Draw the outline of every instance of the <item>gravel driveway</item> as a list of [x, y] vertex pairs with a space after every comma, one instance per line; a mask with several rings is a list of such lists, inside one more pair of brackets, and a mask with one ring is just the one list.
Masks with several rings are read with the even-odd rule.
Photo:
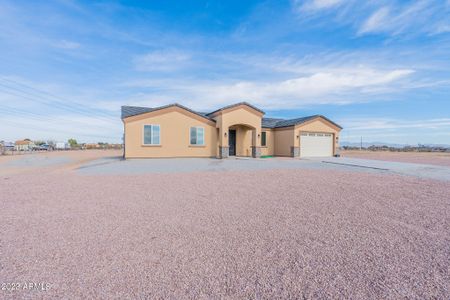
[[0, 291], [0, 298], [23, 298], [40, 297], [73, 299], [206, 298], [343, 298], [366, 299], [403, 298], [448, 298], [450, 277], [450, 187], [448, 182], [387, 174], [320, 169], [278, 169], [280, 170], [212, 171], [156, 174], [88, 175], [70, 171], [52, 171], [38, 176], [27, 174], [0, 176], [0, 226], [2, 233], [0, 240], [0, 280], [4, 283], [44, 282], [51, 284], [48, 290]]

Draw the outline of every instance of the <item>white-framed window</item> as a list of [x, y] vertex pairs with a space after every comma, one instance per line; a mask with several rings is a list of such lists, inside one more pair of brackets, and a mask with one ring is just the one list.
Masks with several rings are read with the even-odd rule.
[[204, 135], [204, 128], [202, 127], [191, 127], [190, 130], [190, 144], [193, 145], [203, 145], [205, 144]]
[[160, 145], [160, 125], [150, 124], [148, 125], [144, 125], [143, 136], [143, 144], [146, 145]]

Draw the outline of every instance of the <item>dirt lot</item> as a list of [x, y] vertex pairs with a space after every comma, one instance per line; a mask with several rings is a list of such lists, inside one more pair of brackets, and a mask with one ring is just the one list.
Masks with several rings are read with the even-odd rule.
[[403, 152], [367, 151], [350, 150], [348, 151], [341, 151], [341, 155], [344, 157], [371, 159], [388, 161], [403, 162], [422, 164], [428, 164], [442, 166], [446, 166], [450, 167], [450, 153], [442, 153], [434, 152], [436, 153], [426, 152]]
[[[230, 170], [174, 173], [152, 173], [132, 175], [85, 175], [73, 169], [94, 157], [113, 156], [118, 153], [97, 152], [93, 154], [69, 154], [69, 159], [46, 164], [45, 168], [37, 168], [30, 163], [26, 168], [18, 162], [7, 168], [9, 162], [0, 161], [0, 206], [0, 226], [2, 233], [0, 240], [0, 283], [19, 283], [20, 291], [0, 291], [0, 298], [106, 298], [110, 299], [163, 298], [340, 298], [367, 299], [400, 298], [448, 298], [450, 277], [450, 186], [448, 181], [436, 181], [409, 176], [324, 169], [306, 169]], [[23, 290], [24, 282], [50, 283], [47, 291]]]

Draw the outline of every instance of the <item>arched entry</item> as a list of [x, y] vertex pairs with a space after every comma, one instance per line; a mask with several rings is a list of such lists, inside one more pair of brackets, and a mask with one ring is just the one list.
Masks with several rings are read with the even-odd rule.
[[241, 156], [248, 157], [253, 156], [254, 148], [257, 144], [257, 129], [251, 125], [245, 124], [235, 124], [228, 127], [228, 138], [229, 156]]

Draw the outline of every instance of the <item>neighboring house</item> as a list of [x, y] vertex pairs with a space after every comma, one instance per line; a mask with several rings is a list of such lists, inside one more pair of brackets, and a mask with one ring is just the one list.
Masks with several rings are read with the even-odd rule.
[[20, 151], [30, 151], [37, 146], [31, 140], [27, 139], [24, 140], [19, 140], [15, 142], [15, 150]]
[[63, 142], [57, 142], [55, 145], [55, 149], [58, 150], [67, 150], [71, 148], [69, 143]]
[[124, 124], [124, 158], [197, 157], [211, 157], [226, 158], [230, 156], [276, 156], [297, 157], [332, 156], [337, 154], [339, 135], [342, 127], [323, 116], [317, 115], [287, 120], [283, 119], [263, 118], [263, 111], [245, 102], [241, 102], [207, 113], [197, 112], [178, 104], [173, 104], [155, 108], [151, 108], [128, 106], [122, 106], [122, 120]]
[[86, 149], [99, 149], [102, 147], [97, 143], [86, 143], [85, 146]]

